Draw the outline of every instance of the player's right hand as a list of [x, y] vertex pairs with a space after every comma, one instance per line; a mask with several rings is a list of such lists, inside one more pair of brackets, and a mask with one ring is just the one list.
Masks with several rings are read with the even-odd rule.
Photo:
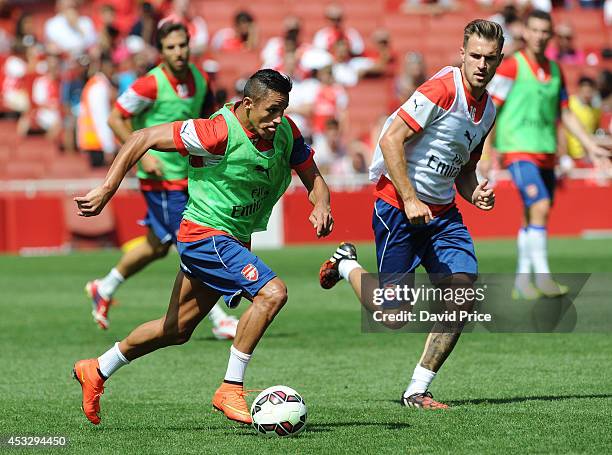
[[416, 198], [412, 199], [406, 200], [404, 202], [404, 208], [405, 212], [410, 224], [415, 225], [426, 224], [435, 218], [434, 217], [430, 209], [426, 204]]
[[148, 174], [153, 175], [159, 177], [163, 177], [162, 167], [160, 161], [156, 158], [147, 153], [142, 157], [140, 162], [144, 171]]
[[101, 186], [93, 189], [84, 196], [75, 197], [74, 200], [77, 204], [79, 216], [89, 217], [98, 215], [106, 205], [114, 193]]

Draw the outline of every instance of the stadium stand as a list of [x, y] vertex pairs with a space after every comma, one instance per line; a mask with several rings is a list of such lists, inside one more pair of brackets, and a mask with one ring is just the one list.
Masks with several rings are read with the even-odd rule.
[[[416, 51], [423, 54], [428, 76], [444, 65], [458, 61], [458, 47], [465, 24], [476, 17], [491, 17], [497, 9], [483, 8], [475, 1], [460, 2], [456, 11], [438, 15], [401, 13], [402, 0], [342, 0], [334, 2], [343, 8], [343, 24], [358, 30], [366, 44], [366, 55], [371, 56], [370, 39], [375, 31], [386, 30], [395, 61], [388, 68], [399, 69], [406, 53]], [[301, 21], [299, 44], [300, 57], [311, 41], [316, 32], [329, 23], [324, 14], [330, 0], [227, 1], [223, 0], [191, 0], [191, 9], [206, 20], [210, 40], [219, 29], [232, 27], [235, 14], [241, 10], [247, 11], [254, 17], [258, 48], [252, 51], [220, 52], [207, 51], [197, 57], [196, 64], [204, 68], [212, 68], [210, 75], [213, 88], [228, 95], [217, 100], [222, 103], [233, 95], [236, 80], [246, 77], [261, 66], [260, 51], [269, 38], [283, 35], [283, 20], [289, 15], [296, 15]], [[0, 185], [16, 181], [98, 178], [104, 175], [105, 169], [91, 170], [86, 158], [73, 149], [70, 140], [58, 145], [38, 133], [21, 137], [16, 133], [19, 114], [0, 102], [0, 129], [2, 136], [0, 143]], [[553, 9], [555, 23], [568, 23], [573, 30], [574, 44], [586, 54], [587, 65], [563, 65], [563, 71], [571, 93], [579, 78], [585, 74], [596, 79], [605, 69], [612, 71], [612, 31], [605, 25], [602, 9], [581, 9], [577, 0], [563, 2], [572, 9]], [[349, 99], [345, 144], [368, 132], [379, 118], [397, 107], [394, 84], [395, 74], [382, 71], [383, 76], [371, 77], [360, 73], [358, 84], [346, 88]], [[129, 52], [123, 38], [137, 19], [139, 7], [136, 1], [130, 6], [116, 0], [97, 0], [88, 2], [74, 0], [80, 15], [89, 16], [97, 27], [101, 27], [100, 9], [110, 3], [115, 9], [118, 38], [112, 41], [110, 49], [95, 46], [84, 55], [73, 59], [63, 55], [66, 79], [87, 68], [93, 74], [100, 51], [110, 51], [118, 64], [118, 71], [130, 71]], [[18, 55], [27, 73], [16, 82], [31, 97], [33, 79], [44, 70], [45, 52], [56, 52], [34, 43], [44, 43], [44, 23], [57, 13], [53, 1], [24, 0], [11, 2], [13, 10], [2, 13], [7, 17], [18, 17], [23, 13], [30, 13], [37, 34], [32, 42], [13, 43], [13, 55]], [[82, 232], [81, 225], [74, 219], [64, 220], [74, 236], [105, 236], [114, 216], [100, 224], [107, 227], [94, 233]], [[170, 0], [151, 0], [151, 4], [158, 7], [157, 16], [162, 18], [171, 10]], [[0, 84], [4, 89], [7, 76], [5, 63], [11, 53], [0, 53]], [[14, 34], [14, 21], [1, 21], [0, 26], [9, 36]], [[142, 54], [151, 66], [155, 63], [155, 52], [147, 48]], [[72, 123], [65, 121], [66, 136], [74, 135]], [[63, 98], [64, 116], [74, 107]], [[602, 123], [602, 131], [610, 134], [610, 125]], [[294, 73], [305, 77], [304, 67]], [[604, 109], [603, 118], [609, 122], [610, 116]], [[16, 187], [28, 187], [25, 183]]]

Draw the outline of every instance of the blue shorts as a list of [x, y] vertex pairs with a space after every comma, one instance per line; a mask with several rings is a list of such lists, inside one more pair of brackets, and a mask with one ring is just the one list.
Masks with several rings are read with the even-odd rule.
[[177, 244], [177, 233], [182, 219], [182, 215], [188, 200], [188, 193], [185, 191], [142, 191], [147, 205], [147, 212], [145, 218], [141, 223], [151, 229], [163, 245], [170, 242]]
[[422, 264], [434, 283], [440, 279], [458, 273], [466, 273], [476, 278], [478, 272], [477, 261], [472, 240], [457, 208], [454, 207], [425, 225], [410, 225], [404, 211], [393, 206], [378, 198], [375, 203], [373, 218], [373, 227], [375, 235], [378, 269], [380, 274], [392, 274], [399, 276], [414, 272], [417, 267]]
[[519, 191], [525, 207], [529, 207], [536, 202], [544, 199], [548, 199], [552, 202], [554, 197], [554, 193], [556, 184], [556, 177], [553, 169], [540, 169], [536, 164], [529, 161], [515, 161], [508, 168], [513, 180]]
[[259, 258], [237, 240], [228, 236], [219, 235], [192, 242], [178, 242], [177, 247], [180, 257], [182, 270], [185, 274], [198, 279], [207, 286], [220, 293], [229, 307], [234, 308], [238, 305], [242, 296], [252, 298], [271, 280], [276, 277], [275, 273]]

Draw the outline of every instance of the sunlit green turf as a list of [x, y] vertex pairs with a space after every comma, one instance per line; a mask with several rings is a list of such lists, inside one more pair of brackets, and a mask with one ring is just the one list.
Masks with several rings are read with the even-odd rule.
[[[187, 345], [161, 350], [122, 369], [109, 381], [102, 402], [102, 424], [96, 428], [87, 422], [79, 409], [80, 387], [69, 376], [74, 360], [99, 355], [139, 323], [163, 315], [177, 268], [177, 255], [172, 255], [127, 282], [117, 294], [121, 305], [112, 309], [110, 331], [99, 331], [91, 320], [89, 305], [82, 290], [86, 281], [105, 273], [119, 256], [117, 251], [72, 254], [68, 256], [32, 258], [0, 257], [0, 435], [66, 435], [70, 443], [61, 453], [353, 453], [529, 453], [574, 452], [610, 453], [612, 446], [612, 336], [608, 334], [465, 334], [431, 387], [436, 397], [453, 405], [448, 412], [421, 412], [400, 407], [398, 399], [422, 350], [425, 334], [362, 334], [359, 305], [345, 282], [328, 292], [320, 289], [317, 280], [318, 265], [332, 251], [330, 245], [259, 252], [261, 256], [288, 284], [290, 299], [256, 350], [246, 378], [248, 388], [263, 388], [276, 384], [290, 385], [304, 395], [309, 411], [308, 429], [298, 438], [285, 440], [260, 438], [251, 428], [238, 425], [211, 411], [210, 398], [225, 373], [229, 343], [212, 340], [209, 322], [203, 322]], [[612, 240], [554, 239], [549, 247], [555, 272], [612, 272]], [[515, 244], [510, 241], [490, 241], [477, 243], [481, 272], [513, 272], [515, 265]], [[360, 262], [373, 270], [375, 265], [373, 245], [361, 245]]]

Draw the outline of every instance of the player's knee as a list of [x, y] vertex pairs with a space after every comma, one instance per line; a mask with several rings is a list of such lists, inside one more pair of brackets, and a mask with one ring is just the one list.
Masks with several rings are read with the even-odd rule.
[[280, 280], [275, 280], [268, 283], [257, 295], [261, 297], [257, 302], [262, 310], [272, 317], [277, 314], [287, 301], [288, 297], [287, 289], [284, 283]]
[[153, 247], [153, 254], [155, 258], [161, 258], [165, 257], [168, 253], [170, 248], [170, 244], [160, 244]]
[[162, 340], [162, 344], [167, 346], [174, 345], [180, 345], [186, 343], [190, 338], [193, 332], [193, 328], [185, 324], [181, 324], [180, 321], [165, 319], [161, 321], [158, 338]]
[[175, 335], [174, 340], [174, 345], [180, 345], [184, 344], [189, 341], [193, 332], [193, 330], [189, 330], [185, 328], [178, 330]]
[[541, 199], [530, 206], [529, 210], [530, 220], [532, 222], [540, 222], [541, 220], [545, 220], [548, 216], [550, 210], [551, 204], [550, 199]]
[[184, 344], [190, 340], [193, 330], [187, 327], [176, 326], [166, 334], [167, 340], [169, 345], [180, 345]]

